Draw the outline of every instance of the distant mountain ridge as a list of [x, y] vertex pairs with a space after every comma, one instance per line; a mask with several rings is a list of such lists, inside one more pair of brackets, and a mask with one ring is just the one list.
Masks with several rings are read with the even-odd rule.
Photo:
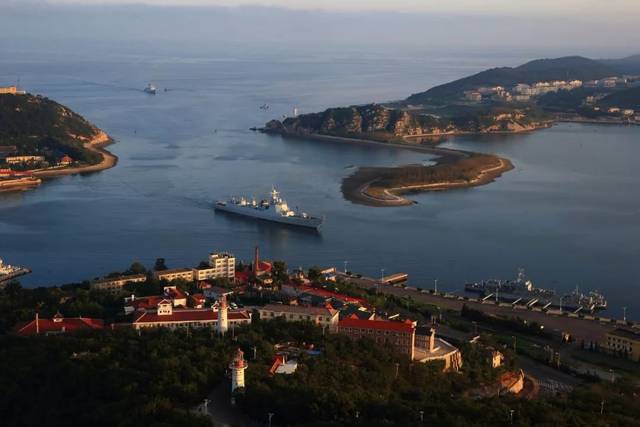
[[405, 100], [409, 104], [438, 104], [445, 103], [453, 98], [459, 97], [465, 90], [472, 90], [482, 86], [511, 86], [521, 83], [531, 84], [540, 81], [563, 80], [593, 80], [622, 74], [617, 69], [605, 63], [580, 56], [569, 56], [553, 59], [539, 59], [531, 61], [517, 67], [503, 67], [490, 69], [458, 80], [434, 87], [426, 91], [413, 94]]
[[598, 61], [616, 70], [621, 74], [636, 75], [640, 75], [640, 54], [636, 54], [638, 55], [634, 55], [619, 59], [607, 59], [600, 60]]

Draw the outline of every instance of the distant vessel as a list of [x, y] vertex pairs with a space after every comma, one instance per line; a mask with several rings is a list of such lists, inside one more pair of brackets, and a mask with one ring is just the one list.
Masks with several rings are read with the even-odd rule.
[[40, 178], [29, 176], [19, 177], [0, 178], [0, 192], [5, 191], [18, 190], [22, 190], [31, 188], [40, 185], [42, 181]]
[[228, 212], [264, 220], [286, 224], [316, 229], [320, 229], [324, 219], [312, 216], [306, 213], [290, 209], [285, 200], [280, 197], [280, 193], [273, 187], [268, 200], [262, 200], [258, 202], [254, 199], [249, 199], [242, 197], [234, 197], [226, 201], [218, 201], [215, 206], [215, 210]]
[[0, 259], [0, 284], [8, 281], [16, 277], [27, 274], [32, 271], [28, 269], [23, 267], [9, 265], [4, 263], [2, 259]]
[[157, 89], [153, 84], [149, 83], [144, 89], [144, 91], [145, 93], [154, 95], [157, 93]]
[[520, 303], [529, 306], [537, 306], [558, 308], [569, 311], [580, 311], [584, 310], [592, 312], [607, 309], [607, 301], [605, 297], [596, 291], [591, 291], [586, 294], [580, 293], [577, 287], [574, 292], [559, 297], [554, 290], [534, 287], [533, 282], [527, 279], [523, 269], [519, 269], [516, 280], [489, 280], [466, 284], [464, 291], [478, 293], [485, 297], [493, 297], [501, 302]]

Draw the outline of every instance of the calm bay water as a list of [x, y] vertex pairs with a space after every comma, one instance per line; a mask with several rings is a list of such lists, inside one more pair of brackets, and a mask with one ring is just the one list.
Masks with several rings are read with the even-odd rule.
[[[640, 128], [564, 124], [526, 135], [451, 138], [445, 145], [501, 154], [513, 160], [516, 168], [492, 184], [479, 188], [413, 196], [418, 205], [399, 208], [371, 208], [345, 202], [340, 192], [340, 180], [358, 165], [388, 165], [430, 161], [421, 153], [360, 145], [285, 139], [252, 132], [247, 129], [291, 112], [294, 106], [307, 113], [331, 106], [397, 99], [427, 87], [497, 65], [514, 65], [528, 58], [426, 55], [357, 53], [300, 55], [295, 52], [190, 54], [130, 51], [99, 56], [78, 53], [62, 57], [21, 54], [1, 56], [1, 79], [20, 77], [28, 91], [44, 94], [78, 111], [118, 140], [110, 150], [121, 158], [116, 168], [93, 175], [64, 177], [50, 182], [33, 192], [0, 195], [0, 259], [31, 267], [35, 272], [22, 280], [26, 286], [49, 285], [82, 280], [125, 268], [135, 259], [151, 265], [156, 257], [165, 257], [169, 266], [194, 266], [212, 250], [228, 250], [247, 260], [258, 243], [265, 257], [286, 260], [290, 266], [341, 265], [348, 259], [350, 269], [371, 275], [401, 271], [410, 273], [414, 285], [429, 287], [437, 277], [440, 289], [458, 290], [467, 280], [514, 277], [517, 267], [524, 267], [537, 285], [568, 291], [577, 285], [604, 291], [610, 302], [610, 314], [621, 315], [621, 306], [628, 305], [630, 317], [640, 318], [640, 228], [639, 169], [634, 166], [640, 152]], [[213, 213], [212, 201], [235, 194], [262, 196], [275, 183], [291, 204], [328, 218], [321, 234]], [[140, 91], [149, 81], [166, 90], [153, 97]], [[264, 103], [271, 105], [267, 112], [258, 108]]]

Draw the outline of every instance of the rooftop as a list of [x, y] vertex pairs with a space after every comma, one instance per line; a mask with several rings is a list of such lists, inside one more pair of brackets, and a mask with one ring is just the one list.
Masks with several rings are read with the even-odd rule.
[[301, 314], [333, 316], [338, 312], [332, 308], [322, 307], [314, 307], [302, 306], [279, 304], [267, 304], [261, 309], [265, 310], [279, 312]]
[[104, 328], [104, 321], [101, 319], [77, 317], [79, 318], [66, 318], [58, 317], [54, 319], [39, 318], [36, 325], [36, 319], [26, 322], [19, 323], [14, 329], [14, 333], [21, 336], [34, 335], [37, 333], [46, 334], [44, 333], [67, 332], [73, 332], [81, 330], [95, 330]]
[[412, 333], [415, 329], [412, 323], [401, 322], [382, 320], [365, 320], [353, 318], [347, 318], [339, 321], [339, 328], [356, 328], [365, 329], [386, 330], [398, 332]]
[[640, 332], [635, 331], [630, 329], [622, 328], [617, 328], [608, 334], [613, 335], [621, 337], [640, 341]]
[[[209, 309], [174, 309], [171, 315], [159, 315], [153, 312], [141, 312], [134, 318], [133, 323], [152, 323], [177, 322], [217, 321], [219, 312]], [[251, 315], [245, 310], [240, 310], [234, 311], [230, 310], [228, 313], [228, 320], [249, 320]]]
[[135, 275], [125, 275], [113, 277], [107, 277], [96, 280], [91, 283], [107, 283], [116, 281], [129, 280], [137, 280], [146, 279], [146, 275], [142, 274], [139, 274]]

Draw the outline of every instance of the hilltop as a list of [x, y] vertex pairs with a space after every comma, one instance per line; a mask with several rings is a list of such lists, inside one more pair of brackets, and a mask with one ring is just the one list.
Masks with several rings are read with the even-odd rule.
[[118, 158], [102, 148], [113, 142], [107, 134], [81, 116], [67, 107], [45, 97], [28, 94], [0, 94], [0, 166], [3, 178], [10, 178], [2, 182], [16, 182], [16, 189], [22, 189], [19, 181], [11, 178], [29, 176], [38, 179], [27, 182], [41, 183], [40, 178], [99, 171], [113, 167]]
[[410, 104], [441, 104], [446, 103], [462, 96], [465, 90], [474, 90], [481, 86], [513, 86], [521, 83], [530, 84], [542, 81], [549, 81], [560, 80], [564, 81], [577, 80], [595, 80], [620, 74], [616, 69], [602, 62], [578, 56], [569, 56], [555, 59], [539, 59], [531, 61], [517, 67], [507, 67], [493, 68], [452, 82], [437, 86], [426, 91], [413, 94], [405, 100]]
[[516, 110], [498, 107], [490, 108], [460, 108], [438, 116], [421, 111], [406, 110], [375, 104], [367, 105], [331, 108], [319, 113], [313, 113], [287, 118], [283, 121], [273, 120], [266, 124], [264, 131], [292, 135], [326, 135], [357, 138], [367, 138], [379, 141], [391, 141], [409, 137], [425, 137], [469, 133], [516, 132], [534, 129], [542, 124], [543, 118], [538, 111], [525, 108]]
[[48, 98], [29, 94], [23, 95], [0, 95], [0, 145], [17, 146], [16, 154], [25, 155], [41, 154], [49, 160], [65, 154], [80, 162], [95, 164], [101, 161], [102, 157], [94, 151], [88, 150], [83, 145], [101, 135], [101, 130], [70, 109]]

